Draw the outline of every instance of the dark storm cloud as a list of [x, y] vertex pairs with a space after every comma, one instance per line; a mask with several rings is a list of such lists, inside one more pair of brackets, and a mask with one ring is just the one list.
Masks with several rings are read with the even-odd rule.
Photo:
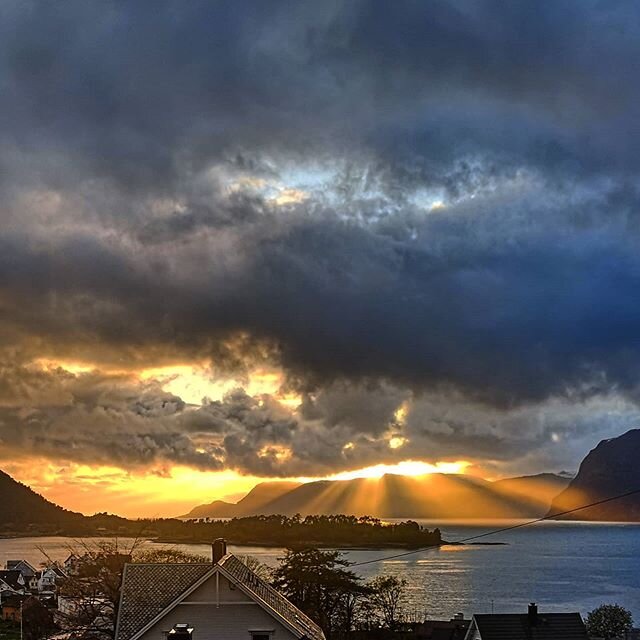
[[[216, 469], [224, 464], [259, 473], [309, 473], [396, 455], [385, 449], [384, 438], [397, 408], [407, 397], [456, 398], [475, 413], [498, 411], [499, 434], [450, 426], [450, 440], [425, 416], [423, 433], [413, 421], [410, 435], [421, 455], [452, 455], [454, 440], [462, 451], [512, 452], [549, 443], [550, 431], [535, 441], [522, 434], [534, 429], [535, 414], [525, 408], [564, 399], [579, 406], [599, 396], [636, 402], [640, 372], [639, 134], [640, 9], [632, 2], [5, 2], [0, 9], [0, 340], [17, 368], [39, 355], [126, 365], [208, 359], [237, 372], [268, 361], [284, 366], [290, 387], [306, 395], [298, 417], [281, 415], [281, 409], [246, 396], [204, 405], [196, 412], [174, 403], [171, 416], [157, 413], [165, 392], [134, 387], [106, 413], [61, 372], [38, 380], [32, 371], [29, 386], [47, 394], [46, 409], [35, 408], [23, 445], [36, 451], [63, 450], [56, 411], [74, 416], [69, 424], [116, 423], [119, 436], [93, 455], [136, 463], [163, 458]], [[15, 402], [20, 386], [7, 368], [0, 386], [6, 426], [29, 423]], [[636, 417], [627, 403], [617, 426]]]
[[[381, 6], [365, 2], [275, 3], [192, 2], [178, 8], [172, 1], [136, 6], [116, 1], [92, 5], [75, 1], [56, 8], [40, 2], [5, 3], [3, 10], [2, 54], [5, 125], [2, 134], [6, 151], [26, 155], [51, 184], [83, 174], [116, 181], [123, 186], [167, 191], [178, 188], [185, 174], [208, 164], [212, 158], [238, 159], [246, 166], [256, 166], [254, 157], [269, 152], [304, 157], [311, 148], [344, 154], [354, 145], [407, 177], [442, 182], [464, 156], [479, 153], [501, 170], [504, 161], [567, 168], [629, 171], [637, 168], [636, 119], [639, 11], [633, 2], [604, 3], [593, 0], [539, 4], [414, 2]], [[17, 159], [10, 153], [4, 164]]]

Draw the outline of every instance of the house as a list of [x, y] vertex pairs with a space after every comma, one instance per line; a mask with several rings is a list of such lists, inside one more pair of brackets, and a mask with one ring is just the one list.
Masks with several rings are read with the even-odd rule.
[[1, 602], [8, 597], [13, 595], [24, 594], [25, 590], [25, 581], [20, 571], [16, 570], [4, 570], [0, 572], [0, 602]]
[[82, 555], [78, 555], [74, 553], [71, 553], [62, 564], [62, 568], [67, 576], [75, 576], [79, 575], [83, 565], [92, 563], [90, 554], [86, 553]]
[[464, 618], [463, 614], [457, 614], [449, 620], [425, 620], [416, 630], [417, 640], [464, 640], [467, 631], [470, 625], [470, 620]]
[[30, 563], [25, 560], [7, 560], [5, 564], [5, 570], [16, 570], [21, 572], [25, 582], [25, 587], [28, 591], [35, 592], [37, 591], [37, 585], [38, 579], [37, 575], [38, 571]]
[[55, 593], [56, 589], [56, 576], [54, 572], [48, 569], [43, 569], [37, 573], [37, 589], [38, 593]]
[[30, 578], [34, 577], [37, 571], [30, 563], [25, 560], [7, 560], [5, 564], [5, 570], [16, 570], [20, 572], [25, 580], [25, 582], [28, 582]]
[[463, 613], [459, 613], [449, 620], [434, 620], [428, 619], [421, 622], [405, 622], [401, 624], [394, 630], [381, 628], [350, 631], [349, 640], [464, 640], [471, 621], [464, 618]]
[[40, 594], [55, 594], [57, 590], [57, 586], [68, 576], [62, 569], [55, 564], [51, 564], [50, 566], [36, 573], [37, 583], [37, 592]]
[[465, 640], [589, 640], [584, 622], [579, 613], [539, 613], [536, 604], [529, 604], [527, 613], [517, 614], [477, 614], [473, 616]]
[[99, 596], [79, 596], [59, 595], [57, 601], [57, 609], [60, 617], [69, 619], [79, 616], [92, 617], [90, 616], [106, 616], [113, 611], [113, 606], [108, 598]]
[[2, 621], [20, 622], [22, 617], [22, 611], [24, 603], [33, 597], [29, 595], [14, 595], [6, 598], [0, 606]]
[[213, 562], [204, 564], [125, 564], [120, 603], [115, 635], [116, 640], [165, 640], [211, 640], [223, 637], [228, 640], [324, 640], [324, 635], [319, 626], [277, 591], [261, 579], [234, 555], [226, 552], [225, 540], [216, 540], [213, 546]]

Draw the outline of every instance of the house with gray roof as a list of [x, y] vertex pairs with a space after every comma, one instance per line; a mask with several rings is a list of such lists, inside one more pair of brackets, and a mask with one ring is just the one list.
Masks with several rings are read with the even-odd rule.
[[19, 560], [7, 560], [5, 564], [5, 569], [9, 571], [15, 570], [20, 571], [26, 581], [35, 576], [38, 570], [35, 568], [28, 562], [25, 560], [21, 559]]
[[203, 564], [125, 564], [115, 636], [117, 640], [251, 640], [324, 640], [324, 635], [319, 626], [277, 591], [261, 579], [233, 554], [227, 553], [225, 541], [217, 540], [213, 546], [213, 563]]
[[19, 594], [24, 594], [25, 590], [25, 581], [20, 571], [16, 570], [5, 570], [0, 572], [0, 602], [1, 602], [8, 597]]
[[526, 613], [518, 614], [478, 614], [474, 615], [464, 640], [588, 640], [585, 623], [579, 613], [539, 613], [536, 604], [531, 603]]

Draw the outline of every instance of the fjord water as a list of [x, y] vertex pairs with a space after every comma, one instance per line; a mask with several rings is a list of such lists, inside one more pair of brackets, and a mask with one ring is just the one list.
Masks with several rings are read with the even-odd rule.
[[[544, 522], [533, 526], [501, 533], [482, 539], [486, 543], [504, 542], [504, 545], [449, 545], [408, 556], [359, 567], [357, 572], [367, 579], [383, 572], [407, 579], [410, 610], [415, 616], [448, 617], [459, 611], [467, 615], [492, 611], [511, 612], [524, 611], [528, 602], [537, 601], [542, 611], [578, 611], [583, 614], [604, 602], [616, 602], [632, 610], [636, 623], [640, 625], [640, 524], [583, 523], [579, 522]], [[64, 560], [71, 540], [64, 538], [18, 538], [0, 540], [0, 563], [9, 558], [25, 558], [36, 564], [44, 559], [37, 547], [43, 548], [51, 558]], [[505, 521], [485, 523], [421, 522], [424, 526], [441, 528], [444, 539], [454, 541], [511, 524]], [[273, 567], [284, 549], [258, 547], [233, 547], [229, 549], [238, 555], [253, 555]], [[351, 562], [362, 562], [402, 552], [398, 550], [353, 550], [345, 552]], [[208, 545], [163, 545], [209, 555]]]

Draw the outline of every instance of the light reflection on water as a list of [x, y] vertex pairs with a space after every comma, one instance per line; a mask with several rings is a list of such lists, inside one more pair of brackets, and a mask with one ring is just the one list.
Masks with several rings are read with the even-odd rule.
[[[546, 522], [534, 526], [498, 534], [486, 541], [509, 543], [505, 545], [453, 545], [358, 568], [359, 573], [367, 579], [381, 572], [407, 579], [410, 609], [418, 615], [427, 614], [432, 617], [448, 617], [460, 610], [466, 614], [491, 611], [492, 603], [496, 611], [523, 611], [529, 601], [537, 601], [543, 611], [566, 610], [586, 612], [603, 602], [616, 602], [632, 610], [637, 623], [640, 623], [640, 525]], [[37, 564], [44, 558], [35, 545], [43, 546], [52, 558], [64, 560], [70, 540], [63, 538], [20, 538], [0, 541], [0, 563], [9, 558], [25, 558]], [[440, 526], [445, 540], [455, 540], [486, 531], [487, 527], [473, 523], [420, 523], [430, 527]], [[236, 547], [231, 545], [230, 550], [239, 555], [253, 555], [272, 567], [283, 554], [285, 549], [257, 547]], [[396, 554], [399, 550], [347, 550], [348, 560], [362, 562], [383, 556]], [[201, 554], [209, 554], [208, 545], [166, 545]]]

